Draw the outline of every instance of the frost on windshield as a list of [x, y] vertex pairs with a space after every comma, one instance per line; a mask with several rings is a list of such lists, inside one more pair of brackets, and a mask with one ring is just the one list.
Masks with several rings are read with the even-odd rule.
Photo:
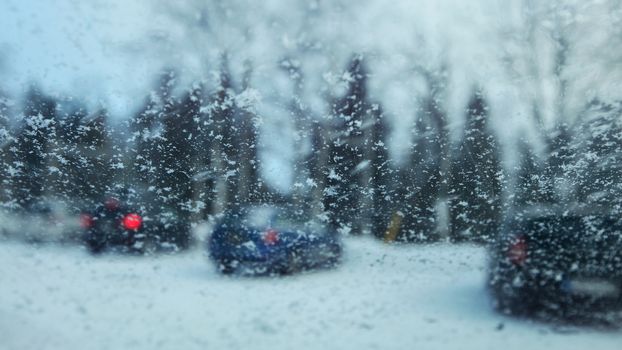
[[[620, 215], [622, 211], [622, 101], [619, 93], [622, 11], [616, 1], [431, 1], [303, 1], [290, 4], [285, 1], [137, 1], [109, 6], [61, 0], [56, 4], [8, 1], [0, 10], [0, 54], [0, 236], [17, 241], [78, 243], [94, 255], [110, 250], [148, 255], [152, 253], [206, 251], [221, 272], [233, 274], [239, 269], [289, 275], [307, 265], [335, 267], [342, 263], [343, 239], [366, 239], [386, 249], [449, 249], [486, 249], [490, 262], [486, 287], [492, 291], [496, 308], [506, 313], [543, 306], [528, 298], [537, 286], [589, 299], [620, 296]], [[273, 207], [291, 214], [291, 227], [244, 227], [248, 232], [232, 232], [230, 221], [243, 217], [245, 208]], [[312, 227], [323, 234], [302, 243], [287, 235]], [[238, 247], [241, 257], [226, 249]]]

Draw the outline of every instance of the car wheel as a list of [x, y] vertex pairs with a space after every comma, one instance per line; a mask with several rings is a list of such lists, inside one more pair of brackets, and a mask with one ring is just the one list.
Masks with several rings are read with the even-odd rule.
[[144, 239], [143, 245], [143, 249], [142, 247], [143, 254], [151, 255], [155, 253], [157, 250], [158, 246], [156, 241], [154, 237], [148, 236]]
[[129, 246], [134, 253], [145, 255], [149, 255], [155, 253], [156, 249], [157, 249], [157, 245], [154, 239], [151, 235], [142, 234], [139, 236], [134, 238], [131, 242], [133, 242]]
[[218, 261], [217, 266], [217, 267], [221, 273], [228, 275], [233, 274], [236, 270], [237, 264], [238, 266], [238, 262], [237, 260], [229, 259], [222, 259]]
[[493, 305], [496, 310], [503, 314], [521, 317], [524, 316], [528, 316], [532, 314], [536, 308], [534, 306], [531, 298], [523, 291], [515, 289], [509, 285], [509, 283], [491, 287], [491, 294], [493, 301]]
[[296, 254], [295, 250], [291, 250], [289, 251], [288, 251], [284, 266], [281, 269], [281, 273], [284, 274], [292, 274], [299, 271], [301, 268], [301, 257], [297, 254]]
[[337, 264], [341, 258], [341, 257], [343, 253], [342, 247], [339, 245], [337, 244], [332, 247], [331, 252], [332, 256], [329, 260], [329, 261], [333, 266]]
[[335, 244], [327, 248], [327, 254], [325, 254], [325, 259], [319, 264], [318, 264], [320, 268], [331, 268], [336, 266], [341, 258], [342, 253], [342, 249], [340, 245], [336, 244]]
[[91, 238], [86, 241], [86, 245], [90, 253], [94, 254], [98, 254], [102, 252], [104, 250], [105, 246], [105, 242], [102, 241], [97, 239]]

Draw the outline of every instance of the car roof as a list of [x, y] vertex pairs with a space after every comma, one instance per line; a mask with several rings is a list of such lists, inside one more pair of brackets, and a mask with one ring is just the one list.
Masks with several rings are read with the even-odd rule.
[[263, 228], [267, 226], [275, 226], [287, 229], [296, 229], [311, 230], [315, 232], [322, 232], [326, 231], [326, 227], [304, 210], [286, 206], [269, 204], [261, 204], [257, 205], [249, 205], [233, 209], [225, 213], [223, 220], [229, 224], [241, 224], [248, 227]]

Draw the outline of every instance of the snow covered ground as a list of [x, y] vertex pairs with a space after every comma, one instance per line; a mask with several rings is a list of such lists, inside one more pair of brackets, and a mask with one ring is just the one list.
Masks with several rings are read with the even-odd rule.
[[95, 258], [79, 247], [42, 246], [37, 248], [19, 243], [0, 242], [0, 349], [349, 349], [610, 349], [619, 349], [622, 342], [622, 331], [579, 328], [562, 328], [540, 323], [503, 317], [492, 310], [484, 288], [485, 266], [485, 250], [469, 246], [390, 246], [368, 239], [350, 238], [346, 240], [346, 257], [339, 269], [277, 278], [254, 278], [228, 277], [218, 274], [200, 249], [177, 255], [152, 257], [105, 255]]

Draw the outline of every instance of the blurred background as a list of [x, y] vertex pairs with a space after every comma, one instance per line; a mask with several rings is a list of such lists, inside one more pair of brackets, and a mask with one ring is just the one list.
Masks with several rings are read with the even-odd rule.
[[[0, 135], [2, 142], [2, 205], [8, 208], [27, 207], [42, 197], [61, 199], [74, 208], [85, 207], [105, 194], [122, 192], [155, 212], [171, 212], [198, 221], [229, 206], [260, 201], [299, 203], [344, 232], [371, 233], [382, 238], [390, 227], [399, 227], [395, 240], [435, 240], [446, 237], [482, 241], [493, 231], [507, 205], [535, 202], [571, 202], [589, 197], [611, 207], [611, 195], [588, 196], [620, 188], [609, 174], [586, 173], [589, 164], [611, 162], [605, 155], [615, 155], [621, 138], [615, 136], [611, 144], [594, 144], [602, 131], [602, 112], [619, 109], [622, 12], [617, 1], [408, 1], [278, 1], [120, 1], [3, 1], [0, 7]], [[599, 158], [577, 156], [587, 147], [598, 148]]]

